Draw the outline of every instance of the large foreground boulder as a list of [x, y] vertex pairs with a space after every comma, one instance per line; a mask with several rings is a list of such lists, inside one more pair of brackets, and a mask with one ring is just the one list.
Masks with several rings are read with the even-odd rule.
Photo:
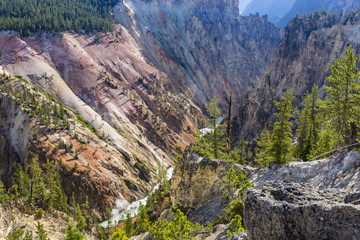
[[355, 151], [341, 153], [335, 156], [322, 160], [310, 162], [293, 162], [283, 166], [278, 166], [263, 172], [259, 171], [258, 175], [254, 176], [254, 188], [247, 191], [244, 196], [245, 208], [244, 224], [249, 239], [321, 239], [360, 239], [360, 153]]

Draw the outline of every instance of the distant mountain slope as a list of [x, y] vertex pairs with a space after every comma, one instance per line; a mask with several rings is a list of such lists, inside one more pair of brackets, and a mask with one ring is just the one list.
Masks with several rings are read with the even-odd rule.
[[[299, 106], [301, 101], [301, 96], [315, 84], [320, 88], [324, 86], [327, 78], [330, 74], [330, 63], [334, 63], [334, 58], [339, 58], [343, 56], [349, 42], [353, 42], [356, 53], [360, 53], [360, 12], [357, 13], [351, 12], [342, 17], [331, 15], [320, 15], [319, 19], [311, 18], [294, 19], [289, 23], [285, 29], [283, 38], [278, 48], [275, 53], [267, 73], [262, 78], [252, 92], [241, 101], [242, 106], [236, 110], [233, 120], [233, 138], [238, 139], [242, 137], [247, 138], [251, 138], [255, 137], [257, 132], [263, 128], [265, 124], [269, 125], [272, 119], [272, 115], [275, 109], [273, 100], [279, 100], [282, 95], [289, 89], [294, 88], [294, 94], [296, 97], [293, 102], [295, 106]], [[324, 94], [324, 88], [319, 91]]]
[[295, 1], [296, 0], [254, 0], [248, 4], [245, 9], [241, 14], [245, 16], [250, 14], [254, 14], [258, 12], [261, 15], [268, 15], [269, 20], [272, 22], [276, 22], [282, 18], [292, 7]]
[[201, 0], [195, 1], [185, 0], [181, 1], [171, 0], [166, 1], [124, 0], [123, 4], [119, 4], [115, 7], [114, 14], [116, 21], [127, 28], [132, 36], [139, 44], [144, 46], [143, 54], [148, 59], [160, 70], [166, 73], [172, 81], [171, 87], [180, 91], [193, 100], [199, 106], [204, 107], [206, 102], [210, 100], [213, 95], [217, 96], [222, 106], [226, 108], [229, 95], [232, 90], [235, 101], [250, 86], [256, 83], [265, 72], [276, 48], [280, 40], [280, 29], [266, 19], [258, 16], [249, 16], [245, 17], [239, 16], [238, 6], [239, 2], [235, 0], [228, 1], [224, 0]]
[[356, 10], [359, 6], [360, 8], [360, 1], [358, 0], [296, 0], [292, 7], [289, 11], [278, 23], [280, 25], [284, 26], [297, 14], [301, 15], [311, 13], [317, 10], [321, 10], [324, 9], [329, 12], [332, 13], [340, 13], [342, 9], [345, 13], [349, 11], [350, 10]]

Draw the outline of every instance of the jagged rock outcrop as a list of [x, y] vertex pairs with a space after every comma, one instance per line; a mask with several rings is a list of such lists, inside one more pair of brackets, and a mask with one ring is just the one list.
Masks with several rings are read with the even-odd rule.
[[230, 92], [233, 91], [233, 98], [238, 99], [239, 95], [245, 92], [248, 87], [257, 82], [266, 70], [280, 39], [280, 29], [273, 24], [268, 22], [266, 17], [256, 15], [245, 17], [239, 16], [237, 0], [226, 1], [222, 0], [172, 1], [124, 0], [113, 9], [116, 21], [127, 28], [132, 37], [142, 46], [144, 56], [159, 69], [167, 74], [171, 80], [171, 87], [183, 93], [202, 107], [215, 93], [223, 107], [226, 106]]
[[360, 239], [360, 203], [360, 152], [354, 151], [341, 153], [323, 160], [308, 162], [294, 162], [265, 171], [254, 178], [254, 188], [247, 191], [244, 196], [245, 208], [244, 222], [248, 239], [356, 239]]
[[[227, 204], [221, 197], [224, 185], [221, 179], [230, 168], [241, 170], [252, 180], [254, 187], [247, 190], [244, 195], [244, 205], [243, 222], [248, 239], [358, 239], [360, 235], [360, 223], [359, 219], [360, 213], [360, 153], [356, 151], [342, 151], [331, 157], [311, 162], [292, 162], [282, 166], [276, 165], [269, 169], [255, 169], [220, 160], [199, 157], [194, 153], [188, 152], [179, 162], [175, 170], [171, 183], [172, 188], [171, 195], [171, 203], [189, 209], [189, 220], [196, 222], [212, 221], [223, 214], [222, 209]], [[226, 225], [213, 231], [224, 237]]]
[[[275, 53], [270, 66], [267, 72], [254, 88], [241, 102], [241, 106], [237, 109], [233, 119], [233, 139], [246, 138], [254, 138], [257, 132], [272, 120], [272, 115], [275, 110], [273, 101], [278, 99], [288, 90], [293, 88], [296, 97], [292, 104], [299, 106], [301, 102], [301, 98], [307, 90], [309, 92], [315, 83], [320, 88], [326, 84], [326, 79], [330, 74], [330, 64], [334, 62], [334, 58], [341, 58], [348, 46], [349, 42], [353, 43], [356, 53], [360, 53], [360, 13], [350, 13], [342, 17], [323, 15], [317, 19], [313, 18], [295, 19], [289, 23], [284, 32], [284, 36]], [[320, 94], [324, 96], [324, 89], [321, 89]]]
[[171, 202], [173, 206], [181, 206], [189, 211], [189, 220], [204, 224], [208, 221], [211, 222], [223, 215], [224, 209], [229, 202], [229, 200], [221, 198], [224, 196], [223, 191], [225, 186], [222, 179], [232, 167], [237, 173], [240, 169], [245, 175], [250, 175], [254, 169], [252, 168], [239, 165], [232, 162], [201, 157], [195, 153], [189, 152], [182, 158], [180, 158], [175, 169], [171, 182]]

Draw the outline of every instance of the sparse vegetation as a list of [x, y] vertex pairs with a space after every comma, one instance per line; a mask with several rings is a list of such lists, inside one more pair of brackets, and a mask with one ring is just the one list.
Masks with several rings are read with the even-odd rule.
[[66, 233], [65, 231], [66, 235], [66, 240], [84, 240], [85, 238], [83, 234], [82, 234], [75, 228], [74, 227], [70, 222], [67, 226]]
[[194, 151], [198, 153], [202, 156], [208, 156], [214, 158], [225, 158], [225, 143], [224, 139], [225, 131], [224, 125], [218, 122], [222, 117], [221, 111], [218, 105], [218, 101], [215, 95], [212, 99], [206, 106], [206, 110], [210, 118], [208, 125], [209, 130], [207, 133], [203, 133], [197, 132], [197, 144], [193, 148]]
[[[237, 174], [233, 168], [231, 168], [223, 179], [224, 185], [225, 183], [224, 194], [225, 198], [234, 199], [230, 203], [229, 207], [226, 209], [225, 220], [230, 223], [230, 227], [234, 230], [237, 235], [240, 231], [244, 233], [244, 229], [241, 224], [242, 220], [241, 214], [244, 208], [243, 197], [245, 190], [253, 186], [251, 182], [240, 170]], [[236, 191], [237, 197], [234, 196]]]

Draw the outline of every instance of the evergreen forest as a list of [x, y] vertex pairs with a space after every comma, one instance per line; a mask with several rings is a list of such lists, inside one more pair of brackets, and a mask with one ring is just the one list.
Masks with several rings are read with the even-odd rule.
[[111, 31], [113, 27], [111, 16], [112, 9], [117, 2], [117, 0], [29, 0], [25, 1], [21, 0], [2, 0], [0, 3], [0, 30], [11, 30], [16, 31], [23, 36], [30, 36], [31, 34], [45, 32], [57, 33], [65, 31], [86, 32], [88, 33], [96, 31], [107, 32]]

